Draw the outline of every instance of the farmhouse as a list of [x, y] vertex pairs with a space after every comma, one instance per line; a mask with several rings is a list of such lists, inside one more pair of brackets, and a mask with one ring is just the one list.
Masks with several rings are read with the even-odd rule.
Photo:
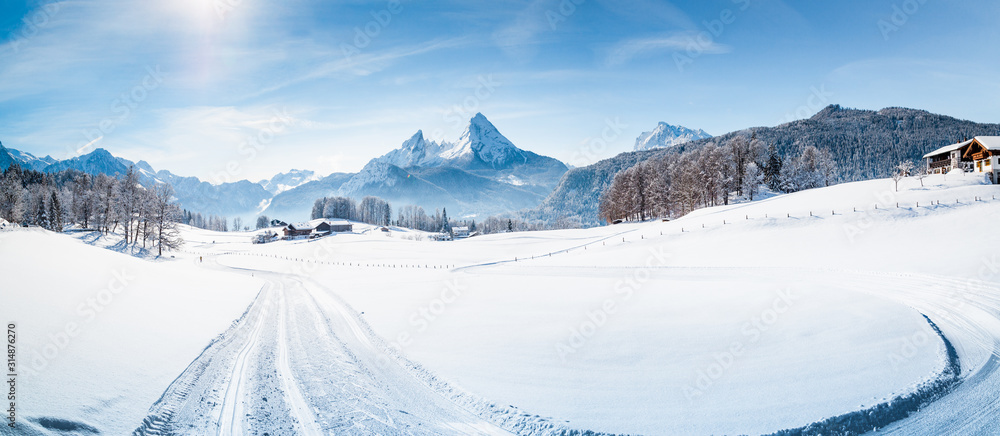
[[283, 230], [284, 236], [288, 238], [300, 236], [309, 236], [315, 229], [315, 227], [308, 223], [294, 223], [286, 226]]
[[946, 173], [954, 169], [985, 174], [992, 183], [1000, 183], [1000, 136], [978, 136], [972, 139], [943, 147], [933, 151], [923, 156], [926, 161], [927, 173], [940, 174]]
[[315, 232], [322, 234], [326, 234], [338, 232], [353, 232], [353, 226], [348, 220], [324, 220], [315, 227]]
[[470, 236], [470, 232], [468, 227], [453, 227], [452, 231], [454, 238], [467, 238]]

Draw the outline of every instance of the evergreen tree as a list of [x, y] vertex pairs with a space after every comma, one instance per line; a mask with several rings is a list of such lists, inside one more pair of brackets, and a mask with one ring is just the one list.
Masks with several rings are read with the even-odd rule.
[[772, 191], [776, 191], [780, 190], [782, 183], [780, 179], [783, 163], [782, 157], [778, 153], [775, 145], [772, 142], [768, 147], [766, 164], [763, 169], [763, 173], [765, 182]]
[[448, 217], [446, 208], [444, 208], [443, 207], [441, 221], [442, 219], [442, 225], [441, 232], [443, 233], [447, 233], [451, 234], [451, 228]]
[[39, 198], [37, 202], [36, 210], [34, 216], [34, 224], [41, 227], [45, 228], [49, 228], [49, 220], [48, 220], [46, 207], [44, 202], [44, 198]]
[[62, 209], [57, 195], [55, 189], [51, 193], [49, 201], [49, 211], [48, 216], [49, 220], [49, 224], [48, 228], [53, 231], [58, 232], [62, 231], [63, 220], [62, 219]]

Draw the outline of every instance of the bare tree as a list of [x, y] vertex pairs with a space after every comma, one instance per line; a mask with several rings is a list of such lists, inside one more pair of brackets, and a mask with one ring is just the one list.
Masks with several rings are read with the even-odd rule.
[[895, 167], [892, 176], [894, 183], [895, 191], [899, 192], [898, 191], [898, 182], [905, 177], [909, 176], [914, 166], [913, 162], [909, 161], [900, 161]]
[[178, 231], [176, 222], [180, 216], [180, 210], [178, 206], [172, 202], [174, 193], [172, 186], [168, 184], [159, 184], [154, 188], [152, 198], [153, 212], [151, 218], [153, 225], [153, 231], [152, 236], [158, 251], [158, 255], [161, 256], [164, 248], [171, 249], [177, 249], [184, 243]]

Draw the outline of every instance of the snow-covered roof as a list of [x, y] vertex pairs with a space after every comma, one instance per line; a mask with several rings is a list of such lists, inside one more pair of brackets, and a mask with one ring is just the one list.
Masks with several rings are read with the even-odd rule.
[[1000, 136], [978, 136], [974, 138], [977, 141], [989, 150], [1000, 150]]
[[924, 155], [923, 158], [927, 158], [933, 156], [938, 155], [956, 150], [971, 144], [975, 140], [981, 144], [989, 150], [996, 150], [1000, 151], [1000, 136], [977, 136], [972, 139], [958, 143], [942, 147]]
[[973, 141], [971, 139], [966, 141], [946, 146], [935, 150], [924, 155], [923, 158], [929, 158], [929, 157], [949, 152], [959, 149], [968, 145]]
[[309, 223], [294, 223], [289, 225], [289, 227], [290, 227], [297, 230], [302, 230], [313, 229], [316, 227], [315, 226]]

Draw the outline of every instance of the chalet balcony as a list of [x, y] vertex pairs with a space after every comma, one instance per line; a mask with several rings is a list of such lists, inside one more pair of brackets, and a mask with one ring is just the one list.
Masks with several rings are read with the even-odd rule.
[[929, 169], [936, 169], [949, 166], [951, 165], [951, 159], [947, 159], [945, 160], [938, 161], [929, 163]]
[[972, 156], [973, 160], [981, 160], [989, 158], [990, 156], [989, 152], [977, 152], [979, 153], [974, 153]]

